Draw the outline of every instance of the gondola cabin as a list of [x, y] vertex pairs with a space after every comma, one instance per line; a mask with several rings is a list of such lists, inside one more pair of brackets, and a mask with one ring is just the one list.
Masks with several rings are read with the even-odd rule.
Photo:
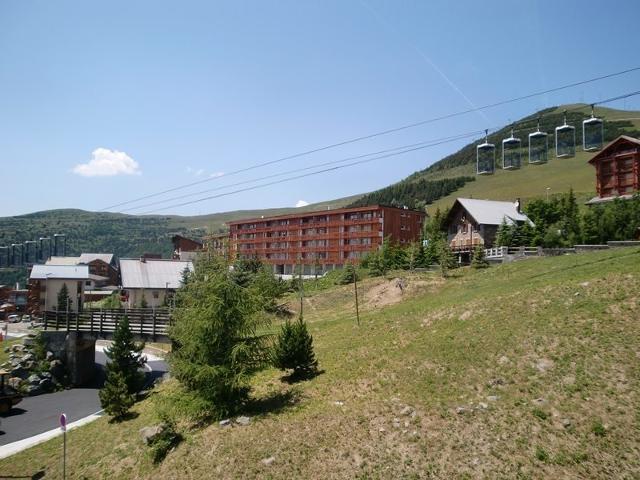
[[535, 132], [530, 133], [528, 137], [529, 141], [529, 164], [542, 164], [548, 162], [548, 136], [546, 132], [542, 132], [539, 129]]
[[489, 175], [494, 173], [495, 169], [495, 146], [496, 145], [486, 142], [477, 146], [477, 175]]
[[521, 165], [521, 139], [514, 137], [513, 130], [510, 137], [503, 140], [502, 143], [502, 162], [504, 170], [508, 170], [519, 169]]
[[569, 158], [575, 156], [575, 127], [565, 123], [563, 126], [556, 127], [555, 131], [556, 141], [556, 158]]
[[587, 202], [591, 204], [618, 198], [629, 198], [635, 193], [640, 191], [640, 140], [628, 136], [622, 135], [607, 145], [588, 162], [596, 168], [596, 188], [598, 196]]

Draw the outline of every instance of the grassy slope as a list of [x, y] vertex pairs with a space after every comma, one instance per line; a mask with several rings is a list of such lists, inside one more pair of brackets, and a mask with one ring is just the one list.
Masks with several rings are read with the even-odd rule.
[[[550, 187], [550, 194], [563, 193], [573, 188], [580, 200], [587, 200], [595, 196], [595, 170], [588, 162], [594, 153], [584, 152], [578, 147], [575, 158], [565, 159], [554, 158], [555, 152], [551, 147], [549, 153], [549, 163], [540, 165], [529, 165], [523, 152], [523, 167], [515, 171], [497, 170], [495, 174], [490, 176], [478, 176], [475, 182], [469, 183], [454, 193], [435, 202], [428, 207], [428, 213], [433, 213], [438, 208], [442, 209], [450, 207], [458, 197], [500, 200], [514, 200], [519, 197], [523, 200], [546, 196], [546, 188]], [[610, 120], [629, 120], [636, 128], [640, 128], [640, 111], [627, 111], [604, 108], [598, 108], [596, 113]], [[425, 177], [435, 179], [475, 174], [475, 163], [445, 170], [428, 173]], [[549, 113], [556, 113], [566, 109], [574, 109], [578, 105], [564, 105]], [[586, 106], [579, 110], [586, 114], [590, 113], [590, 107]], [[549, 135], [550, 148], [554, 139]], [[499, 147], [496, 153], [497, 157], [501, 152]]]
[[[294, 387], [280, 382], [278, 371], [264, 371], [255, 380], [254, 421], [247, 427], [220, 428], [217, 424], [192, 433], [158, 468], [150, 464], [137, 430], [154, 421], [154, 396], [135, 407], [140, 417], [122, 424], [110, 424], [103, 419], [68, 434], [71, 478], [514, 478], [634, 478], [640, 475], [639, 395], [640, 285], [640, 249], [622, 250], [526, 261], [479, 271], [463, 270], [445, 281], [432, 274], [409, 275], [404, 302], [374, 309], [375, 302], [394, 293], [396, 283], [373, 278], [362, 282], [362, 326], [355, 326], [351, 286], [338, 287], [308, 296], [305, 309], [324, 374]], [[61, 439], [56, 439], [0, 462], [0, 472], [6, 475], [31, 475], [43, 469], [52, 478], [60, 477]], [[260, 460], [274, 455], [275, 461], [267, 467]], [[403, 415], [406, 404], [415, 414]]]

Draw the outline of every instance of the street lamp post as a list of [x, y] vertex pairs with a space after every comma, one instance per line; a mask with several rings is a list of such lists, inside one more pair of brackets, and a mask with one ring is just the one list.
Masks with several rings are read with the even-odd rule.
[[548, 203], [549, 199], [549, 193], [551, 189], [550, 187], [546, 187], [546, 200]]

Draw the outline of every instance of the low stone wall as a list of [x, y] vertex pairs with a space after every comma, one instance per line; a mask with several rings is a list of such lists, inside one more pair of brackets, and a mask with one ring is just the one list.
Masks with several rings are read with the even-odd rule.
[[593, 251], [605, 250], [609, 249], [609, 245], [575, 245], [576, 254], [577, 253], [581, 253]]

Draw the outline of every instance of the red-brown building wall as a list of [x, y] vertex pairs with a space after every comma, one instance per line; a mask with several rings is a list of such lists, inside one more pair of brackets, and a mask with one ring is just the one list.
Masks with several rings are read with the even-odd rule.
[[628, 139], [624, 137], [620, 137], [591, 159], [596, 169], [596, 185], [598, 196], [604, 198], [632, 194], [640, 190], [640, 142], [634, 139]]
[[310, 273], [311, 266], [320, 265], [323, 270], [343, 265], [347, 262], [358, 263], [364, 254], [378, 248], [386, 237], [390, 237], [392, 241], [403, 244], [419, 239], [425, 214], [417, 211], [379, 206], [361, 207], [246, 220], [230, 222], [229, 243], [231, 256], [235, 258], [248, 258], [257, 257], [274, 266], [275, 273], [292, 273], [294, 265], [301, 264], [307, 266], [306, 271]]

